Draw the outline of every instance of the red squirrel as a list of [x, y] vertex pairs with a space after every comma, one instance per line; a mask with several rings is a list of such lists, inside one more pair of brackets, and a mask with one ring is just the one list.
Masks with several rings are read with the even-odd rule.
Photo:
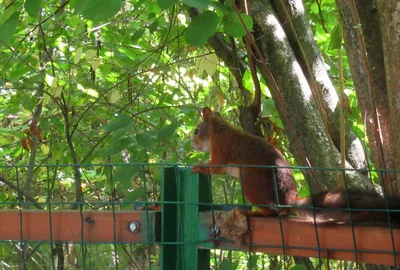
[[[279, 199], [279, 204], [295, 206], [290, 208], [281, 208], [280, 215], [295, 214], [300, 221], [315, 222], [322, 224], [359, 222], [358, 221], [388, 222], [388, 214], [383, 211], [355, 211], [349, 212], [347, 208], [358, 209], [400, 209], [400, 197], [393, 197], [385, 199], [380, 195], [372, 191], [352, 190], [344, 190], [330, 191], [313, 194], [311, 198], [299, 198], [297, 192], [296, 185], [290, 168], [265, 168], [222, 166], [218, 167], [196, 166], [192, 168], [192, 172], [199, 172], [205, 174], [228, 174], [240, 178], [245, 198], [252, 204], [264, 204], [270, 206], [259, 206], [261, 213], [257, 212], [250, 213], [250, 215], [260, 215], [267, 216], [276, 215], [276, 209], [272, 206], [277, 204], [276, 189]], [[203, 110], [203, 121], [199, 123], [194, 132], [192, 140], [192, 148], [199, 151], [210, 152], [211, 158], [207, 165], [253, 165], [288, 166], [287, 162], [275, 146], [262, 138], [244, 132], [232, 126], [218, 113], [214, 112], [206, 106]], [[400, 224], [400, 212], [394, 212], [390, 214], [391, 222]], [[312, 208], [303, 209], [302, 206], [313, 206], [317, 208], [314, 212]]]
[[[207, 165], [258, 165], [289, 166], [280, 151], [272, 144], [262, 138], [244, 132], [232, 126], [218, 113], [213, 113], [210, 108], [206, 107], [203, 110], [203, 120], [196, 128], [192, 140], [192, 148], [199, 151], [210, 152], [211, 158]], [[265, 168], [243, 167], [226, 166], [222, 167], [205, 167], [197, 166], [192, 168], [192, 172], [199, 172], [205, 174], [228, 174], [240, 178], [245, 198], [252, 204], [277, 205], [276, 192], [279, 199], [279, 204], [284, 205], [289, 205], [294, 204], [297, 197], [297, 189], [290, 168]], [[263, 216], [269, 216], [277, 213], [272, 207], [259, 207]], [[280, 212], [283, 216], [289, 213], [289, 208], [282, 208]], [[257, 216], [260, 213], [252, 213]], [[276, 177], [276, 188], [274, 182]]]

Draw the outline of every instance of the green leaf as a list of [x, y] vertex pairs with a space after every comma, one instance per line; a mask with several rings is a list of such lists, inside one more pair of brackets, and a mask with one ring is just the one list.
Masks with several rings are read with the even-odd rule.
[[307, 268], [305, 265], [301, 264], [297, 264], [295, 265], [291, 268], [289, 269], [292, 270], [306, 270]]
[[0, 27], [0, 46], [1, 44], [2, 43], [9, 44], [13, 39], [14, 34], [16, 30], [16, 28], [19, 22], [19, 12], [16, 12], [10, 16], [10, 18], [5, 21]]
[[170, 136], [170, 135], [174, 134], [178, 126], [178, 122], [175, 120], [169, 125], [167, 125], [162, 128], [158, 133], [157, 136], [159, 139], [163, 139]]
[[218, 2], [211, 2], [210, 5], [212, 7], [223, 12], [231, 12], [232, 8], [222, 3]]
[[154, 144], [156, 137], [153, 132], [144, 132], [146, 133], [138, 134], [136, 136], [136, 140], [138, 144], [144, 148], [149, 149], [151, 149], [154, 145]]
[[78, 87], [78, 88], [88, 95], [95, 98], [98, 98], [98, 92], [96, 90], [88, 88], [79, 88], [79, 84]]
[[332, 49], [338, 49], [341, 47], [342, 41], [342, 28], [339, 24], [337, 25], [336, 25], [332, 32], [331, 37], [330, 43], [329, 46]]
[[125, 196], [123, 200], [125, 202], [132, 202], [136, 201], [141, 197], [142, 197], [146, 195], [145, 190], [144, 188], [137, 188], [130, 192], [125, 192]]
[[25, 5], [25, 9], [30, 16], [35, 18], [38, 17], [40, 8], [41, 0], [26, 0]]
[[115, 15], [121, 8], [122, 4], [122, 0], [79, 0], [74, 3], [75, 11], [80, 14], [81, 14], [86, 18], [97, 22], [106, 20]]
[[123, 138], [116, 141], [116, 142], [112, 144], [111, 148], [106, 151], [105, 154], [105, 155], [110, 156], [121, 153], [121, 151], [127, 149], [132, 142], [132, 140], [128, 138]]
[[237, 269], [239, 263], [233, 263], [226, 259], [224, 259], [219, 266], [219, 269], [222, 270], [233, 270]]
[[132, 119], [130, 116], [124, 115], [120, 115], [113, 121], [107, 125], [106, 130], [114, 132], [120, 129], [131, 125], [132, 123]]
[[0, 25], [4, 24], [4, 22], [8, 20], [18, 9], [19, 11], [20, 6], [15, 3], [15, 4], [10, 5], [5, 11], [0, 14]]
[[130, 187], [132, 178], [139, 170], [141, 166], [130, 164], [126, 166], [120, 166], [122, 167], [118, 168], [113, 177], [113, 181], [116, 183], [121, 183], [121, 185], [126, 187], [126, 186]]
[[219, 23], [220, 19], [216, 13], [211, 11], [205, 11], [205, 12], [195, 17], [191, 23], [188, 27], [185, 33], [185, 38], [187, 42], [191, 45], [196, 46], [200, 46], [206, 43], [208, 38], [212, 36], [217, 30], [217, 27]]
[[132, 36], [131, 41], [134, 42], [135, 42], [141, 38], [145, 32], [145, 29], [138, 29], [140, 30], [136, 31], [134, 35]]
[[[241, 37], [247, 34], [244, 27], [243, 26], [241, 21], [236, 12], [228, 12], [230, 13], [226, 13], [223, 19], [224, 31], [226, 33], [234, 37]], [[241, 16], [245, 25], [249, 32], [251, 32], [253, 28], [253, 21], [251, 17], [249, 15], [242, 13]]]
[[124, 136], [129, 132], [130, 132], [130, 124], [126, 127], [122, 127], [124, 128], [119, 129], [113, 133], [112, 138], [113, 142], [115, 142], [122, 138]]
[[158, 19], [156, 20], [149, 26], [149, 30], [152, 35], [157, 29], [159, 25], [159, 23]]
[[276, 110], [275, 104], [274, 103], [272, 99], [264, 99], [262, 103], [263, 103], [263, 114], [264, 116], [268, 116], [273, 115], [273, 114]]
[[200, 8], [207, 8], [211, 1], [212, 0], [183, 0], [183, 3], [191, 7]]
[[257, 262], [259, 258], [259, 256], [257, 255], [253, 255], [255, 256], [251, 256], [250, 259], [249, 261], [248, 259], [247, 265], [248, 269], [256, 269], [255, 267], [257, 266]]
[[31, 71], [30, 67], [27, 65], [21, 65], [13, 69], [11, 69], [11, 73], [10, 71], [8, 79], [13, 80], [17, 80], [21, 77], [23, 76], [30, 71]]
[[0, 200], [3, 201], [7, 201], [7, 199], [8, 195], [5, 193], [0, 193]]
[[157, 0], [157, 3], [161, 10], [165, 10], [170, 8], [177, 3], [178, 3], [178, 0]]

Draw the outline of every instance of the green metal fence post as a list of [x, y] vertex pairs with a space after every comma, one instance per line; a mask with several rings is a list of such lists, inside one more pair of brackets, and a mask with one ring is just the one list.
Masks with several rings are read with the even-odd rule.
[[211, 207], [198, 205], [199, 202], [208, 203], [212, 203], [209, 179], [203, 175], [191, 173], [190, 169], [186, 168], [171, 167], [163, 169], [162, 196], [163, 205], [162, 206], [162, 231], [161, 240], [168, 243], [161, 245], [161, 269], [166, 270], [182, 270], [186, 269], [195, 270], [201, 270], [210, 269], [210, 250], [198, 250], [199, 228], [199, 211], [209, 210]]

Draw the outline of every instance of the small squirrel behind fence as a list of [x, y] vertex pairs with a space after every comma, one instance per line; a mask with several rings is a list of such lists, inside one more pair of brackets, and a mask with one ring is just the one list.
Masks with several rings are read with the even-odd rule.
[[[205, 174], [229, 174], [240, 179], [245, 198], [252, 204], [276, 205], [278, 195], [280, 205], [291, 205], [300, 207], [284, 208], [279, 209], [281, 215], [295, 214], [299, 221], [310, 222], [316, 222], [320, 224], [339, 223], [347, 223], [361, 221], [388, 222], [388, 214], [384, 211], [354, 211], [350, 212], [346, 209], [400, 209], [400, 197], [385, 198], [375, 192], [359, 190], [346, 190], [329, 191], [313, 194], [311, 198], [299, 198], [297, 192], [296, 185], [290, 168], [284, 167], [289, 165], [278, 149], [272, 144], [262, 138], [244, 132], [232, 126], [218, 113], [213, 111], [206, 106], [203, 110], [203, 121], [199, 123], [194, 132], [192, 139], [192, 148], [199, 151], [210, 152], [210, 160], [207, 164], [211, 167], [198, 165], [192, 168], [192, 172], [199, 172]], [[249, 215], [270, 216], [277, 214], [278, 208], [259, 206], [261, 212], [248, 212]], [[392, 223], [400, 224], [400, 212], [394, 212], [390, 214]], [[241, 167], [245, 165], [283, 166], [275, 169], [256, 167]], [[307, 206], [315, 206], [316, 210], [309, 208], [300, 208]], [[219, 165], [243, 165], [238, 167], [232, 166], [216, 166]]]

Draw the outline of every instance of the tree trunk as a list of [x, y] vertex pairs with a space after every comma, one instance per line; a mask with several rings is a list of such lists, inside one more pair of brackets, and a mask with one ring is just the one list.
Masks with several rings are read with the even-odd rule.
[[[270, 87], [275, 102], [282, 102], [283, 106], [276, 106], [285, 125], [287, 135], [289, 136], [291, 148], [299, 164], [315, 167], [328, 168], [338, 168], [340, 163], [340, 155], [328, 133], [308, 82], [298, 62], [281, 26], [274, 13], [270, 1], [260, 0], [253, 0], [248, 2], [249, 13], [254, 21], [254, 37], [267, 63], [267, 71], [264, 65], [259, 65], [263, 76]], [[324, 187], [334, 188], [340, 173], [322, 170], [314, 173], [314, 184], [322, 183]], [[344, 173], [349, 186], [372, 186], [369, 180], [359, 173], [351, 170]], [[273, 86], [275, 82], [279, 91], [273, 91]], [[345, 168], [353, 168], [347, 163]], [[268, 73], [272, 72], [272, 78]]]
[[[400, 159], [396, 153], [400, 153], [399, 145], [392, 140], [396, 137], [394, 132], [396, 116], [394, 118], [390, 116], [398, 115], [398, 107], [391, 112], [389, 112], [394, 105], [391, 106], [389, 99], [393, 95], [387, 86], [389, 84], [386, 77], [388, 76], [387, 65], [395, 65], [396, 58], [391, 52], [384, 52], [384, 47], [382, 41], [381, 30], [389, 28], [389, 21], [381, 24], [375, 0], [355, 1], [354, 6], [352, 1], [342, 0], [337, 0], [337, 5], [342, 23], [346, 51], [357, 96], [363, 117], [365, 118], [366, 130], [369, 140], [372, 160], [378, 169], [400, 169], [399, 164], [395, 162]], [[382, 178], [385, 191], [389, 194], [398, 193], [396, 176], [393, 172], [392, 174], [386, 174]], [[394, 30], [391, 34], [387, 33], [388, 50], [395, 52], [395, 43], [390, 43], [396, 39]], [[387, 6], [398, 1], [382, 1]], [[390, 55], [390, 61], [384, 61], [384, 55]], [[397, 44], [397, 58], [400, 57], [398, 50], [399, 48]], [[357, 27], [360, 23], [362, 27]], [[390, 17], [390, 14], [385, 14]]]
[[[303, 2], [292, 0], [285, 1], [286, 5], [282, 5], [284, 1], [278, 0], [274, 0], [279, 18], [295, 54], [311, 88], [314, 88], [313, 93], [316, 97], [324, 121], [327, 126], [329, 134], [336, 148], [340, 150], [340, 104], [338, 95], [330, 79], [318, 47], [314, 39], [314, 35], [304, 9]], [[353, 131], [348, 123], [346, 123], [345, 130], [346, 159], [352, 167], [363, 170], [366, 166], [366, 161], [363, 146], [360, 140]]]
[[[400, 144], [398, 141], [398, 137], [400, 133], [400, 122], [398, 118], [400, 115], [400, 81], [399, 77], [400, 71], [400, 1], [380, 1], [380, 13], [382, 20], [382, 34], [383, 52], [385, 67], [387, 92], [388, 92], [390, 122], [388, 121], [391, 128], [391, 134], [389, 143], [392, 155], [394, 159], [392, 163], [392, 169], [400, 170]], [[399, 193], [400, 185], [400, 177], [398, 174], [396, 183], [391, 183], [391, 186], [393, 193]], [[396, 141], [392, 140], [395, 138]]]

